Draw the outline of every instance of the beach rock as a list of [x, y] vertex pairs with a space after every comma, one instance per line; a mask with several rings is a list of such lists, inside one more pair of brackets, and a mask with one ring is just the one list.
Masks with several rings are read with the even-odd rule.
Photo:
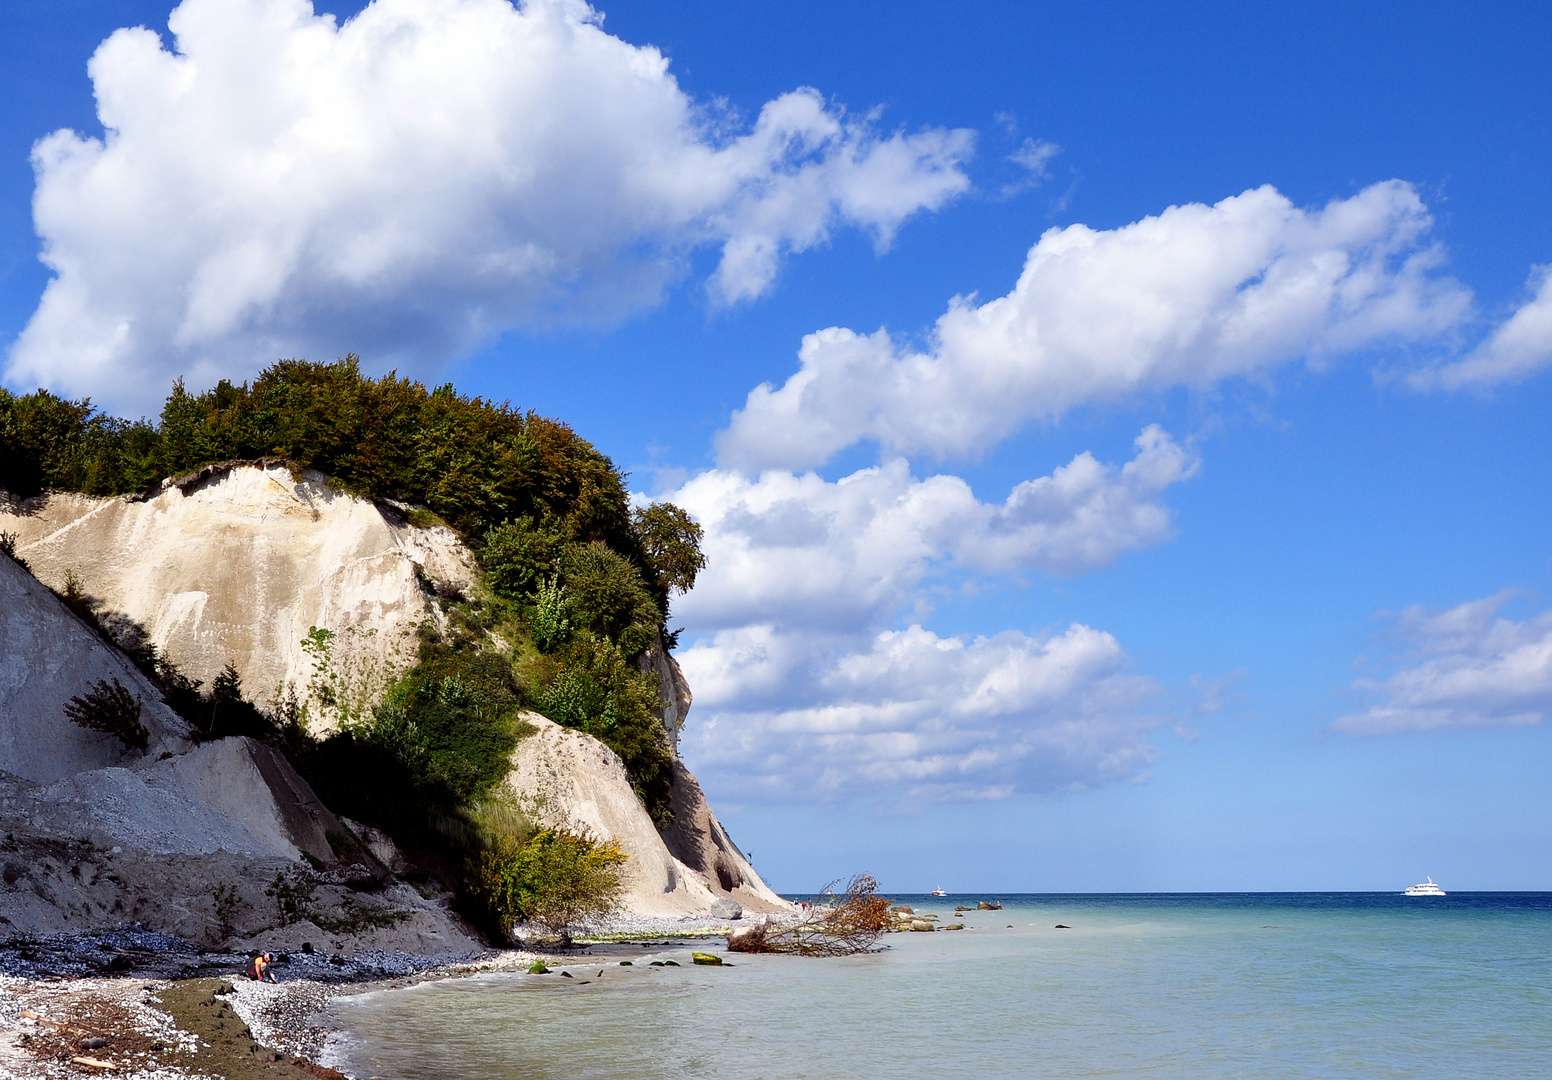
[[551, 971], [542, 960], [536, 960], [528, 969], [528, 974], [546, 974]]
[[913, 908], [908, 905], [902, 904], [898, 904], [893, 906], [889, 909], [891, 913], [909, 915], [914, 914]]
[[914, 920], [909, 923], [907, 928], [913, 932], [933, 932], [934, 928], [931, 923], [923, 920]]
[[1054, 928], [1059, 929], [1067, 929], [1072, 928], [1064, 924], [1056, 924]]
[[743, 910], [739, 903], [729, 898], [724, 897], [715, 901], [710, 910], [710, 917], [717, 919], [738, 920], [742, 918]]
[[1002, 906], [1001, 901], [991, 902], [979, 901], [977, 907], [978, 910], [1001, 910]]
[[714, 966], [723, 966], [723, 960], [719, 955], [699, 952], [694, 952], [692, 955], [692, 962], [697, 965]]

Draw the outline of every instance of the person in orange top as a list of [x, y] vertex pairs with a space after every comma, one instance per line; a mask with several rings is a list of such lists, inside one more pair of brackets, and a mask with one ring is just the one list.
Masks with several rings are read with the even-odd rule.
[[249, 978], [264, 982], [266, 978], [273, 983], [277, 981], [272, 969], [273, 962], [271, 954], [267, 952], [253, 956], [247, 974]]

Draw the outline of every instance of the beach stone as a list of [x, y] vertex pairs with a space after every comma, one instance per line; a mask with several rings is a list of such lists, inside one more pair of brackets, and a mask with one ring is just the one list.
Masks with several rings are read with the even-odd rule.
[[935, 929], [928, 921], [918, 919], [913, 921], [909, 924], [908, 929], [913, 932], [931, 932]]
[[693, 963], [697, 965], [722, 966], [724, 962], [720, 956], [713, 954], [696, 952], [691, 954]]
[[628, 960], [623, 960], [619, 962], [619, 966], [633, 966], [633, 962]]
[[907, 915], [914, 914], [914, 910], [911, 906], [904, 904], [898, 904], [893, 906], [889, 909], [891, 913], [905, 914]]
[[528, 970], [528, 974], [545, 974], [551, 971], [543, 961], [535, 961]]
[[742, 918], [743, 908], [737, 901], [725, 897], [717, 900], [712, 906], [710, 910], [711, 917], [716, 919], [737, 920]]

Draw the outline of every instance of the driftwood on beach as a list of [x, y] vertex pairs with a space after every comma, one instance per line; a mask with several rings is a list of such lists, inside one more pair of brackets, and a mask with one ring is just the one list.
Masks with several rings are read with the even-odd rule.
[[789, 953], [813, 956], [842, 956], [868, 951], [890, 925], [889, 900], [878, 895], [878, 882], [870, 875], [860, 874], [853, 877], [841, 892], [833, 893], [834, 881], [821, 892], [834, 897], [834, 903], [813, 906], [803, 920], [787, 925], [763, 923], [738, 930], [728, 936], [728, 951], [751, 953]]

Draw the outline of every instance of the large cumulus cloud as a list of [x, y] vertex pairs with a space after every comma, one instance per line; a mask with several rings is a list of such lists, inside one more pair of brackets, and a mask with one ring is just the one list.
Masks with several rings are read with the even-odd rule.
[[721, 259], [708, 286], [717, 302], [746, 301], [769, 287], [783, 254], [822, 242], [836, 226], [862, 227], [885, 246], [901, 221], [968, 188], [969, 131], [884, 134], [805, 89], [769, 101], [750, 125], [697, 104], [680, 89], [661, 53], [605, 34], [593, 10], [574, 0], [376, 0], [341, 26], [303, 0], [186, 0], [170, 15], [171, 48], [147, 28], [118, 30], [89, 63], [105, 139], [58, 131], [35, 146], [35, 222], [53, 279], [10, 357], [7, 381], [93, 394], [111, 403], [139, 403], [180, 371], [200, 385], [282, 355], [332, 356], [354, 348], [381, 362], [426, 362], [452, 357], [509, 327], [559, 321], [608, 322], [656, 301], [699, 245], [720, 247]]
[[1159, 496], [1196, 472], [1197, 456], [1156, 426], [1140, 433], [1132, 461], [1106, 465], [1085, 452], [1045, 476], [1022, 482], [1000, 503], [983, 502], [955, 475], [916, 478], [902, 459], [831, 481], [774, 469], [754, 479], [734, 471], [708, 470], [670, 495], [701, 521], [709, 563], [693, 591], [676, 604], [676, 615], [702, 636], [679, 657], [696, 690], [695, 719], [685, 733], [685, 753], [717, 789], [767, 797], [994, 798], [1018, 792], [1053, 793], [1135, 776], [1154, 758], [1146, 734], [1159, 722], [1145, 708], [1159, 688], [1130, 670], [1126, 651], [1112, 635], [1080, 623], [1038, 631], [943, 637], [921, 625], [930, 591], [964, 578], [1003, 580], [1023, 572], [1076, 575], [1169, 539], [1174, 527]]
[[[1055, 420], [1077, 406], [1177, 387], [1210, 388], [1228, 379], [1260, 377], [1286, 363], [1320, 363], [1357, 350], [1404, 343], [1447, 356], [1472, 321], [1470, 290], [1439, 271], [1443, 255], [1431, 237], [1432, 217], [1412, 186], [1391, 180], [1317, 209], [1300, 209], [1271, 187], [1253, 189], [1211, 205], [1188, 203], [1109, 231], [1077, 224], [1049, 230], [1032, 247], [1013, 291], [986, 302], [957, 296], [936, 323], [926, 348], [912, 349], [882, 329], [868, 336], [836, 326], [806, 336], [799, 351], [800, 368], [780, 386], [757, 386], [718, 441], [719, 461], [746, 470], [813, 467], [859, 441], [873, 441], [887, 453], [955, 457], [980, 453], [1032, 421]], [[1552, 361], [1552, 286], [1539, 274], [1534, 296], [1460, 362], [1441, 362], [1411, 378], [1415, 386], [1453, 388], [1523, 378]]]

